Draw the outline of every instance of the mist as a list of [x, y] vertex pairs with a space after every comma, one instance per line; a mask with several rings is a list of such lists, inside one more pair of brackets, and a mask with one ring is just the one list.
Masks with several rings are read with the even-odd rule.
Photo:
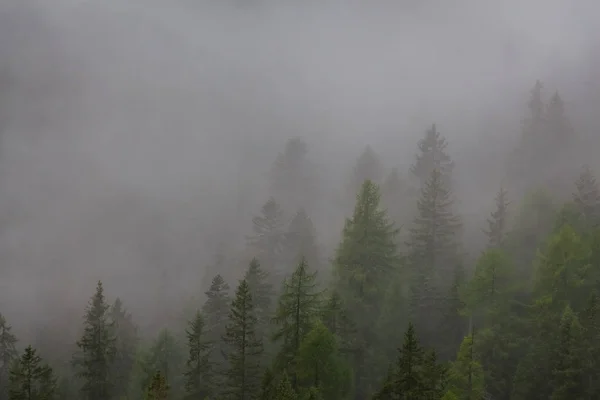
[[268, 169], [289, 138], [301, 135], [308, 143], [310, 158], [317, 164], [326, 189], [315, 220], [319, 237], [331, 247], [339, 240], [344, 215], [336, 213], [336, 199], [352, 164], [366, 144], [373, 146], [388, 166], [406, 170], [413, 161], [417, 142], [433, 122], [449, 140], [449, 150], [456, 162], [462, 216], [476, 225], [485, 219], [504, 176], [505, 154], [516, 145], [529, 90], [537, 78], [547, 82], [549, 92], [559, 89], [567, 104], [580, 136], [593, 141], [597, 125], [598, 89], [588, 83], [598, 65], [598, 7], [591, 2], [545, 1], [433, 1], [317, 2], [150, 0], [10, 0], [0, 3], [0, 208], [1, 310], [23, 331], [25, 322], [56, 318], [55, 305], [80, 313], [97, 280], [104, 281], [110, 296], [121, 296], [142, 321], [157, 301], [155, 293], [166, 270], [171, 295], [196, 294], [204, 267], [213, 262], [217, 246], [224, 241], [232, 248], [240, 247], [266, 195]]

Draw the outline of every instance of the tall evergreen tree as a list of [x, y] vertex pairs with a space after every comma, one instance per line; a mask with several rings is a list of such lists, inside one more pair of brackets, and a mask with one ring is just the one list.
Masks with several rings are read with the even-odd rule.
[[10, 370], [12, 362], [19, 356], [15, 346], [17, 342], [16, 336], [11, 332], [12, 328], [7, 322], [4, 316], [0, 313], [0, 390], [0, 400], [6, 400], [8, 395], [8, 386]]
[[98, 281], [95, 293], [92, 297], [86, 309], [83, 335], [76, 343], [79, 350], [75, 355], [73, 362], [77, 370], [77, 374], [82, 380], [83, 384], [81, 388], [82, 397], [88, 400], [104, 400], [111, 397], [113, 390], [113, 384], [110, 380], [110, 370], [115, 354], [115, 339], [113, 325], [109, 318], [109, 306], [106, 302], [102, 282]]
[[372, 148], [373, 147], [367, 145], [356, 161], [352, 173], [350, 181], [347, 188], [350, 196], [353, 196], [360, 191], [361, 187], [366, 180], [368, 180], [376, 184], [380, 184], [382, 182], [384, 175], [384, 167], [378, 155]]
[[428, 181], [421, 191], [421, 197], [418, 202], [418, 215], [413, 222], [408, 243], [408, 259], [411, 275], [411, 311], [417, 332], [423, 343], [428, 347], [433, 345], [435, 333], [439, 326], [441, 315], [442, 300], [452, 288], [452, 284], [455, 280], [455, 271], [460, 262], [458, 238], [461, 227], [460, 219], [452, 212], [453, 202], [449, 191], [443, 182], [441, 173], [435, 168]]
[[430, 129], [426, 130], [424, 138], [420, 140], [418, 144], [419, 152], [416, 157], [416, 161], [411, 167], [411, 172], [417, 179], [420, 185], [423, 186], [429, 181], [434, 170], [438, 171], [441, 179], [446, 188], [450, 189], [452, 173], [454, 167], [454, 163], [446, 152], [448, 144], [446, 140], [437, 129], [434, 123]]
[[[275, 298], [275, 294], [267, 272], [262, 269], [260, 264], [257, 259], [252, 259], [246, 272], [244, 279], [246, 281], [252, 300], [253, 312], [256, 318], [256, 324], [254, 328], [256, 337], [262, 338], [271, 336], [272, 330], [271, 322], [273, 305]], [[267, 358], [271, 356], [271, 348], [268, 344], [263, 343], [263, 357]]]
[[558, 147], [559, 146], [563, 146], [568, 144], [572, 139], [573, 131], [566, 113], [564, 102], [558, 92], [555, 92], [550, 99], [546, 109], [546, 132], [547, 140], [552, 142], [557, 146], [555, 150], [565, 150]]
[[367, 179], [358, 194], [353, 216], [346, 221], [343, 231], [343, 238], [335, 254], [334, 263], [335, 288], [339, 293], [344, 304], [353, 311], [353, 318], [356, 327], [353, 369], [355, 373], [356, 399], [364, 398], [370, 384], [372, 368], [368, 365], [373, 361], [371, 354], [374, 350], [372, 344], [377, 342], [376, 324], [389, 277], [399, 268], [399, 259], [394, 238], [398, 231], [380, 206], [379, 187]]
[[291, 373], [292, 388], [297, 389], [297, 374], [295, 364], [301, 342], [305, 336], [311, 329], [319, 310], [319, 298], [320, 294], [317, 290], [315, 281], [317, 272], [309, 273], [306, 261], [302, 258], [290, 279], [284, 282], [284, 286], [274, 318], [274, 322], [279, 325], [272, 339], [282, 341], [282, 347], [277, 361], [281, 367]]
[[169, 385], [170, 395], [179, 398], [183, 391], [183, 375], [185, 363], [185, 355], [182, 343], [172, 334], [170, 330], [165, 328], [161, 330], [149, 349], [145, 362], [146, 382], [150, 382], [157, 370]]
[[259, 392], [261, 377], [261, 361], [263, 349], [262, 338], [256, 336], [256, 328], [257, 320], [249, 287], [246, 281], [242, 280], [237, 288], [235, 298], [232, 303], [225, 335], [223, 339], [229, 347], [226, 356], [229, 363], [229, 369], [226, 374], [227, 379], [226, 392], [233, 400], [246, 400], [254, 398]]
[[9, 397], [10, 400], [54, 400], [58, 398], [57, 381], [51, 368], [46, 364], [42, 364], [42, 359], [36, 354], [36, 350], [29, 346], [25, 350], [23, 354], [13, 365], [10, 372]]
[[321, 311], [321, 319], [326, 328], [335, 336], [337, 337], [339, 349], [342, 353], [352, 353], [354, 337], [356, 333], [356, 327], [348, 312], [347, 308], [343, 303], [341, 297], [338, 292], [334, 290], [328, 296], [323, 303], [323, 307]]
[[595, 227], [600, 221], [600, 190], [594, 175], [589, 167], [585, 166], [578, 179], [575, 184], [576, 188], [576, 191], [573, 195], [573, 199], [581, 218], [582, 218], [586, 227]]
[[223, 356], [226, 350], [221, 339], [225, 334], [230, 305], [229, 286], [220, 275], [216, 275], [213, 279], [210, 287], [206, 294], [207, 298], [205, 303], [202, 308], [202, 313], [205, 319], [206, 331], [206, 340], [211, 344], [212, 348], [209, 358], [210, 363], [218, 370], [222, 372]]
[[188, 359], [186, 363], [186, 368], [184, 373], [185, 379], [186, 398], [191, 399], [203, 399], [210, 395], [213, 383], [212, 380], [212, 366], [209, 359], [211, 347], [211, 344], [206, 341], [205, 327], [204, 318], [198, 310], [193, 320], [189, 322], [189, 326], [186, 332], [188, 348]]
[[311, 219], [303, 209], [299, 209], [289, 225], [285, 237], [283, 252], [286, 260], [286, 275], [291, 274], [302, 258], [306, 258], [307, 264], [319, 272], [320, 260], [319, 250], [316, 241], [316, 235], [314, 226]]
[[121, 300], [117, 298], [110, 310], [110, 317], [109, 319], [112, 323], [112, 327], [115, 340], [115, 355], [110, 369], [111, 377], [111, 381], [114, 385], [114, 393], [116, 397], [125, 395], [128, 389], [131, 375], [134, 366], [136, 353], [136, 349], [138, 342], [138, 336], [137, 327], [134, 323], [131, 314], [124, 308]]
[[483, 399], [485, 393], [484, 374], [475, 349], [474, 342], [475, 336], [472, 334], [464, 339], [462, 343], [456, 360], [453, 364], [449, 375], [450, 384], [452, 393], [456, 394], [461, 399], [470, 400]]
[[553, 389], [551, 400], [560, 400], [581, 399], [585, 398], [585, 387], [583, 383], [584, 371], [583, 355], [581, 344], [582, 344], [581, 327], [577, 318], [569, 306], [567, 306], [562, 316], [559, 332], [558, 348], [556, 350], [556, 356], [555, 367], [553, 373]]
[[282, 272], [281, 259], [281, 254], [284, 241], [285, 229], [282, 211], [279, 204], [271, 196], [261, 209], [261, 215], [253, 217], [253, 234], [248, 239], [248, 243], [263, 266], [269, 273], [274, 281], [278, 279]]
[[484, 231], [488, 239], [488, 248], [498, 248], [502, 246], [507, 232], [508, 214], [507, 216], [509, 202], [507, 198], [507, 191], [500, 187], [495, 199], [496, 209], [492, 212], [490, 217], [487, 221], [488, 228]]

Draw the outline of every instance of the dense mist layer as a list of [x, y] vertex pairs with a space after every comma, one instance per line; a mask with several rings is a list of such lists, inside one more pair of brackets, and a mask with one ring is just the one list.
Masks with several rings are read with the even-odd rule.
[[502, 183], [507, 153], [516, 145], [530, 87], [538, 78], [548, 82], [548, 94], [559, 89], [572, 115], [579, 136], [592, 139], [597, 129], [598, 88], [589, 84], [597, 64], [598, 7], [591, 2], [547, 1], [421, 1], [329, 2], [109, 0], [11, 0], [0, 3], [0, 127], [3, 132], [0, 153], [1, 272], [0, 307], [18, 327], [17, 310], [29, 319], [46, 318], [57, 300], [80, 312], [97, 279], [102, 279], [111, 295], [120, 294], [140, 318], [166, 275], [170, 293], [193, 293], [199, 286], [203, 268], [214, 261], [217, 247], [225, 241], [229, 248], [238, 249], [251, 228], [251, 219], [266, 199], [267, 170], [290, 137], [301, 136], [308, 142], [310, 158], [318, 165], [324, 188], [315, 220], [320, 238], [331, 248], [338, 242], [342, 220], [337, 203], [352, 163], [368, 143], [383, 157], [387, 167], [408, 168], [425, 129], [434, 121], [450, 143], [449, 151], [456, 161], [460, 204], [466, 221], [479, 225], [492, 206], [494, 193]]

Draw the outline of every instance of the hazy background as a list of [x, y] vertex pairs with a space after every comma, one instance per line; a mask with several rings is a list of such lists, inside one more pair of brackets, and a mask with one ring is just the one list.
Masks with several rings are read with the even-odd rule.
[[371, 144], [389, 166], [409, 167], [423, 131], [434, 121], [450, 143], [449, 150], [457, 163], [460, 205], [466, 220], [480, 225], [492, 206], [494, 193], [502, 182], [507, 152], [516, 145], [529, 91], [536, 79], [544, 80], [548, 94], [559, 88], [580, 139], [577, 158], [594, 161], [599, 120], [600, 92], [597, 84], [600, 64], [600, 7], [592, 1], [544, 0], [367, 1], [67, 0], [0, 0], [0, 309], [17, 328], [22, 320], [53, 320], [58, 308], [80, 314], [98, 279], [104, 280], [109, 296], [121, 295], [140, 320], [157, 301], [157, 289], [164, 276], [173, 296], [198, 291], [203, 267], [212, 262], [219, 242], [237, 248], [251, 228], [251, 218], [267, 198], [265, 173], [289, 137], [304, 136], [310, 147], [310, 157], [319, 165], [325, 189], [316, 224], [320, 239], [331, 247], [337, 242], [342, 222], [334, 210], [349, 169], [366, 144]]

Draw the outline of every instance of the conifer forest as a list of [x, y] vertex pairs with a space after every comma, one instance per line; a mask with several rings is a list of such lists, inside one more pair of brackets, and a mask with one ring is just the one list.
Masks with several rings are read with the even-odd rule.
[[[439, 62], [387, 58], [387, 62], [419, 66], [398, 74], [350, 57], [345, 45], [367, 58], [386, 52], [383, 45], [348, 21], [373, 29], [377, 20], [382, 36], [418, 31], [416, 21], [447, 21], [447, 39], [469, 30], [464, 13], [428, 1], [334, 5], [274, 5], [267, 0], [234, 3], [139, 0], [73, 2], [25, 0], [17, 5], [0, 5], [0, 400], [600, 400], [600, 126], [600, 42], [550, 39], [557, 59], [541, 58], [542, 40], [504, 46], [492, 41], [492, 23], [480, 29], [491, 45], [475, 44], [477, 32], [459, 36], [476, 51], [456, 54], [430, 44]], [[489, 47], [501, 48], [493, 74], [486, 60], [473, 61]], [[485, 8], [459, 0], [455, 7], [485, 16]], [[234, 24], [247, 45], [222, 50], [233, 43]], [[293, 61], [294, 73], [275, 63], [283, 53]], [[199, 36], [186, 47], [176, 45], [183, 32]], [[253, 40], [267, 45], [266, 53], [248, 44]], [[404, 29], [389, 21], [401, 13]], [[427, 84], [428, 74], [444, 75]], [[550, 10], [535, 15], [551, 20]], [[580, 18], [577, 27], [593, 24]], [[309, 47], [301, 37], [312, 34]]]

